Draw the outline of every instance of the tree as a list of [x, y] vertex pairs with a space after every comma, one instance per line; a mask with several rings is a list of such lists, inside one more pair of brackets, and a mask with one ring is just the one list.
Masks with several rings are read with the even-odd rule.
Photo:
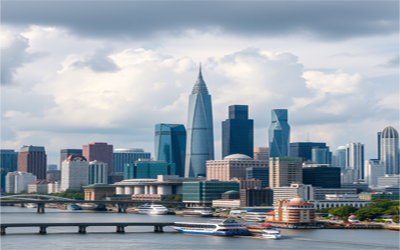
[[399, 221], [399, 215], [394, 215], [392, 219], [394, 221], [392, 222], [398, 223]]
[[354, 207], [352, 206], [346, 205], [346, 206], [335, 208], [331, 208], [329, 211], [329, 213], [335, 216], [339, 216], [342, 220], [347, 220], [347, 219], [351, 214], [356, 212], [359, 208]]
[[382, 215], [384, 210], [381, 208], [373, 208], [365, 207], [367, 208], [362, 208], [356, 211], [354, 214], [360, 221], [363, 221], [367, 219], [367, 218], [372, 219], [374, 219], [379, 216]]

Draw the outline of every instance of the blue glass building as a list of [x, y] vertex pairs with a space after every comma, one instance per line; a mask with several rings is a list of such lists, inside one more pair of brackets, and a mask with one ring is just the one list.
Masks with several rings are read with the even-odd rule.
[[5, 192], [5, 176], [6, 176], [8, 172], [12, 172], [17, 171], [18, 167], [18, 153], [13, 150], [5, 149], [1, 149], [0, 152], [0, 169], [1, 177], [0, 181], [1, 187], [0, 186], [1, 192], [1, 193]]
[[253, 138], [253, 130], [254, 128], [252, 119], [248, 119], [248, 105], [233, 105], [229, 107], [229, 119], [222, 122], [222, 158], [229, 155], [234, 154], [243, 154], [253, 158], [253, 151], [254, 147]]
[[332, 156], [330, 150], [329, 152], [329, 147], [313, 147], [312, 150], [312, 162], [315, 164], [331, 164], [331, 160]]
[[312, 142], [294, 142], [289, 144], [290, 150], [289, 155], [295, 157], [301, 157], [303, 160], [303, 162], [312, 162], [313, 160], [312, 148], [327, 148], [326, 143]]
[[168, 163], [174, 163], [176, 167], [176, 174], [180, 176], [180, 177], [184, 177], [185, 152], [186, 148], [186, 130], [183, 124], [155, 124], [155, 161], [164, 161]]
[[124, 172], [124, 165], [127, 163], [134, 163], [134, 162], [139, 160], [140, 159], [150, 159], [151, 157], [151, 153], [149, 152], [144, 152], [144, 150], [139, 148], [130, 148], [126, 149], [114, 149], [113, 154], [113, 172]]
[[175, 175], [176, 171], [175, 164], [168, 163], [164, 161], [151, 161], [147, 160], [145, 161], [138, 161], [131, 163], [125, 164], [124, 179], [139, 179], [146, 178], [157, 179], [157, 175]]
[[336, 154], [336, 159], [335, 166], [341, 168], [341, 169], [345, 169], [346, 167], [346, 154], [347, 150], [346, 146], [341, 146], [337, 149]]
[[202, 76], [201, 69], [200, 67], [198, 78], [193, 88], [192, 93], [189, 97], [187, 132], [186, 154], [185, 165], [185, 177], [191, 177], [206, 176], [206, 161], [214, 159], [213, 127], [211, 96], [208, 94], [208, 90]]
[[287, 109], [272, 109], [271, 112], [271, 124], [269, 128], [269, 157], [282, 157], [289, 156], [289, 149], [290, 131], [290, 127], [288, 123], [288, 113]]

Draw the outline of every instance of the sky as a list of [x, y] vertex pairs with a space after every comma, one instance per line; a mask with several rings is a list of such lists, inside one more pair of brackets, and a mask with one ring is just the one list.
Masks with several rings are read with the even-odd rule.
[[203, 75], [213, 101], [214, 136], [216, 159], [221, 159], [221, 122], [228, 118], [228, 105], [249, 105], [249, 117], [254, 120], [255, 147], [267, 147], [268, 128], [271, 120], [271, 109], [288, 109], [292, 142], [310, 141], [327, 143], [334, 152], [338, 147], [353, 142], [365, 143], [365, 159], [376, 158], [376, 134], [390, 124], [399, 131], [399, 1], [72, 1], [12, 1], [2, 0], [1, 16], [1, 148], [18, 150], [24, 145], [45, 146], [49, 163], [58, 164], [59, 150], [65, 148], [80, 148], [89, 142], [107, 142], [117, 148], [141, 148], [154, 154], [154, 128], [157, 123], [187, 124], [188, 97], [197, 78], [200, 62]]

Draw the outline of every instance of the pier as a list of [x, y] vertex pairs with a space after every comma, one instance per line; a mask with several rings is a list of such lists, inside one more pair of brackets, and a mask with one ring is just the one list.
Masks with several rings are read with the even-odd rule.
[[174, 225], [174, 222], [163, 222], [159, 223], [155, 222], [148, 223], [138, 222], [112, 222], [96, 223], [89, 222], [85, 223], [5, 223], [1, 224], [1, 235], [6, 235], [6, 228], [15, 227], [39, 227], [39, 234], [45, 234], [47, 233], [46, 229], [49, 227], [77, 227], [79, 233], [83, 234], [86, 233], [86, 227], [103, 226], [101, 227], [107, 226], [116, 227], [116, 233], [125, 233], [125, 227], [132, 226], [154, 226], [154, 232], [163, 232], [163, 227], [170, 226]]

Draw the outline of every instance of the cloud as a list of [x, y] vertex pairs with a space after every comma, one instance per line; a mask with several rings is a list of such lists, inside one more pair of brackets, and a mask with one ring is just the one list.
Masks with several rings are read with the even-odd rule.
[[119, 70], [119, 67], [114, 63], [112, 59], [109, 58], [109, 54], [111, 53], [111, 49], [109, 48], [100, 48], [95, 51], [95, 53], [87, 57], [81, 61], [79, 61], [75, 62], [72, 66], [78, 68], [88, 67], [95, 72], [115, 72]]
[[34, 60], [44, 55], [37, 53], [33, 54], [26, 52], [29, 47], [29, 39], [17, 33], [7, 30], [2, 30], [1, 39], [1, 84], [4, 85], [10, 84], [14, 82], [14, 75], [19, 68], [25, 64]]
[[5, 1], [2, 5], [2, 22], [6, 24], [19, 25], [38, 25], [64, 27], [82, 36], [140, 39], [162, 35], [183, 36], [189, 30], [196, 30], [207, 32], [218, 30], [218, 33], [225, 33], [248, 37], [271, 36], [280, 36], [290, 34], [302, 34], [311, 37], [328, 40], [338, 40], [358, 37], [394, 34], [398, 34], [398, 1], [375, 2], [371, 1], [297, 1], [285, 2], [273, 1], [235, 2], [217, 1], [212, 2], [192, 1], [163, 2], [125, 1], [114, 2], [104, 1], [76, 1], [62, 2], [47, 1], [41, 2], [35, 1], [21, 2]]
[[387, 61], [387, 62], [383, 64], [379, 64], [378, 66], [380, 67], [387, 68], [398, 68], [399, 66], [399, 55], [397, 55], [395, 56]]

